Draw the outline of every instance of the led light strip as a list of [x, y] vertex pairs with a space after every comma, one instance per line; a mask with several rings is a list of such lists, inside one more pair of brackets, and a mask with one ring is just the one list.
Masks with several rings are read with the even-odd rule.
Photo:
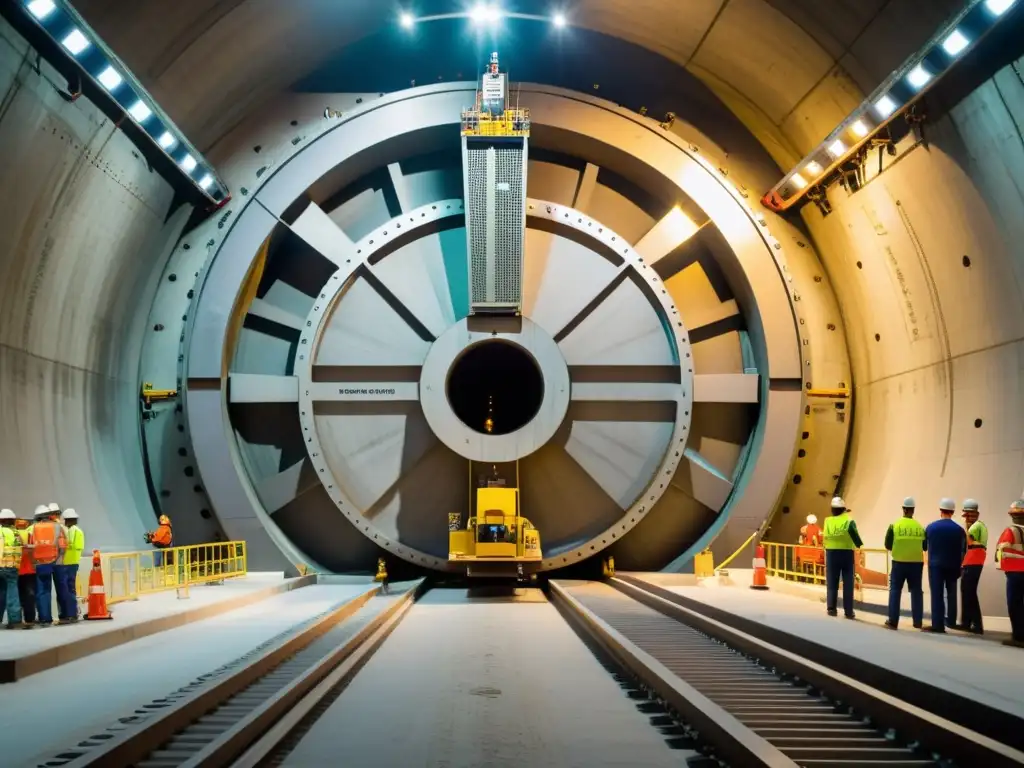
[[819, 145], [762, 198], [762, 204], [776, 211], [787, 210], [801, 200], [806, 191], [828, 178], [837, 168], [894, 119], [909, 108], [1005, 17], [1018, 0], [973, 0], [953, 22], [946, 25], [923, 48], [908, 59]]
[[506, 12], [497, 4], [480, 3], [465, 11], [416, 17], [411, 12], [402, 12], [399, 16], [399, 24], [406, 29], [411, 29], [418, 24], [422, 23], [453, 19], [469, 19], [475, 26], [482, 27], [494, 26], [505, 18], [512, 19], [549, 22], [557, 28], [564, 28], [570, 22], [564, 13], [556, 11], [549, 16], [537, 14]]
[[141, 130], [155, 148], [165, 155], [201, 196], [216, 206], [223, 205], [230, 197], [227, 186], [178, 128], [156, 104], [153, 99], [116, 56], [88, 26], [67, 0], [17, 0], [22, 9], [48, 37], [58, 44], [65, 56], [76, 64], [80, 71], [99, 86]]

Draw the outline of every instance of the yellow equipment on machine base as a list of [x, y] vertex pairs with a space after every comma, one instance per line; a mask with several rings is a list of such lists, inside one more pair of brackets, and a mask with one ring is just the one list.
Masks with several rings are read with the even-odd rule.
[[461, 527], [461, 515], [457, 513], [449, 515], [449, 561], [466, 563], [469, 576], [522, 576], [538, 569], [542, 558], [539, 532], [528, 519], [518, 514], [518, 488], [496, 487], [476, 488], [476, 515], [469, 518], [466, 529]]

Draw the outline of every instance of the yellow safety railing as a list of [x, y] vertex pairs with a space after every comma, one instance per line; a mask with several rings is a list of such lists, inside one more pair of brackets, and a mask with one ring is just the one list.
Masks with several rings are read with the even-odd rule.
[[[825, 548], [802, 545], [795, 545], [764, 541], [766, 568], [767, 575], [797, 582], [825, 585]], [[859, 589], [887, 589], [891, 568], [891, 553], [886, 549], [862, 548], [856, 552], [856, 580]]]
[[[179, 597], [187, 597], [189, 586], [219, 582], [225, 579], [243, 576], [247, 574], [247, 554], [245, 541], [229, 541], [131, 552], [101, 553], [101, 565], [108, 605], [129, 600], [136, 600], [142, 595], [175, 589], [180, 591]], [[87, 551], [82, 558], [77, 579], [77, 592], [80, 602], [87, 601], [89, 576], [91, 568], [91, 557]]]

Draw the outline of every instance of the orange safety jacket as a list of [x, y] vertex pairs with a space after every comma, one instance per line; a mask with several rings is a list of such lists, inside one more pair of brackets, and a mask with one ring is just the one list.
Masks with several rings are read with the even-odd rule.
[[66, 536], [64, 527], [59, 523], [51, 521], [44, 521], [34, 524], [30, 530], [29, 541], [32, 551], [32, 558], [36, 565], [43, 565], [56, 563], [67, 546]]
[[1024, 572], [1024, 526], [1013, 524], [1003, 531], [997, 543], [995, 556], [1000, 570], [1007, 572]]
[[819, 563], [824, 561], [824, 553], [821, 548], [822, 544], [822, 529], [816, 524], [806, 524], [800, 530], [800, 544], [805, 545], [796, 547], [796, 555], [799, 560], [814, 563]]
[[24, 575], [35, 575], [35, 565], [32, 558], [32, 550], [25, 546], [29, 543], [31, 534], [31, 527], [17, 531], [21, 537], [23, 545], [21, 561], [19, 569], [19, 576]]
[[170, 547], [172, 542], [172, 531], [170, 525], [161, 525], [151, 533], [150, 540], [153, 545], [159, 548], [163, 548]]

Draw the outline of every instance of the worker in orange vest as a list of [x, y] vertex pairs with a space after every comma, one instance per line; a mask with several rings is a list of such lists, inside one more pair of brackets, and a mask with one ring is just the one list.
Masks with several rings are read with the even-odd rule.
[[821, 563], [823, 559], [822, 542], [822, 529], [818, 526], [816, 514], [809, 514], [806, 519], [806, 524], [800, 528], [798, 543], [803, 546], [797, 548], [797, 558], [800, 565]]
[[[61, 562], [67, 546], [67, 531], [60, 521], [60, 508], [53, 503], [50, 507], [37, 508], [36, 523], [30, 528], [28, 548], [31, 550], [36, 572], [36, 598], [38, 622], [42, 627], [53, 626], [52, 603], [56, 565]], [[59, 588], [58, 593], [64, 592]], [[55, 511], [51, 507], [58, 507]]]
[[[37, 622], [36, 607], [36, 580], [35, 567], [32, 557], [32, 551], [27, 547], [32, 526], [28, 520], [19, 518], [14, 526], [21, 537], [23, 547], [21, 562], [18, 572], [18, 588], [23, 614], [24, 628], [28, 629], [35, 627]], [[36, 514], [45, 509], [45, 507], [37, 507]]]
[[[159, 550], [172, 547], [173, 541], [173, 535], [170, 518], [166, 515], [161, 515], [158, 520], [158, 526], [154, 531], [145, 533], [145, 540]], [[161, 567], [163, 564], [163, 554], [159, 551], [154, 554], [154, 563], [155, 567]], [[167, 565], [172, 565], [170, 555], [167, 560]]]
[[997, 566], [1006, 576], [1007, 607], [1011, 625], [1011, 638], [1003, 641], [1004, 645], [1024, 647], [1024, 499], [1013, 502], [1009, 510], [1012, 524], [1001, 533], [996, 546], [995, 557]]

